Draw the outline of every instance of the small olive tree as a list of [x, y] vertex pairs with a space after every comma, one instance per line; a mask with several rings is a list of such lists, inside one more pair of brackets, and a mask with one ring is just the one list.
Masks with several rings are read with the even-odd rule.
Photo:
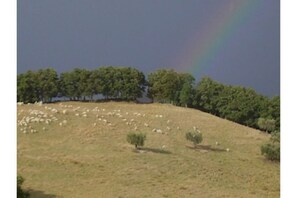
[[262, 130], [265, 130], [267, 132], [271, 132], [275, 130], [276, 122], [274, 119], [271, 119], [259, 118], [257, 123], [259, 128]]
[[265, 156], [268, 159], [274, 161], [280, 161], [280, 133], [279, 132], [272, 134], [272, 135], [269, 142], [261, 146], [261, 154]]
[[187, 132], [185, 137], [186, 137], [187, 140], [193, 142], [195, 148], [197, 145], [197, 144], [201, 143], [203, 139], [202, 134], [201, 132]]
[[143, 146], [144, 144], [145, 139], [146, 141], [146, 135], [142, 133], [137, 133], [139, 134], [131, 132], [127, 135], [127, 142], [135, 146], [136, 149], [138, 149], [138, 146]]

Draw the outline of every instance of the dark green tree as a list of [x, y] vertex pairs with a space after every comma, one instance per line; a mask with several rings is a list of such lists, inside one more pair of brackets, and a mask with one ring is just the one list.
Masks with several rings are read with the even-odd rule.
[[191, 105], [193, 96], [193, 92], [192, 85], [188, 83], [184, 83], [182, 88], [180, 92], [179, 99], [179, 100], [181, 104], [182, 105], [186, 107], [188, 107], [188, 105]]
[[208, 77], [203, 77], [200, 82], [199, 82], [195, 91], [195, 95], [193, 105], [197, 108], [215, 115], [218, 115], [219, 111], [218, 110], [218, 104], [220, 100], [220, 96], [224, 88], [224, 86], [223, 85], [219, 83], [214, 81]]
[[162, 102], [167, 102], [174, 103], [175, 99], [178, 97], [177, 92], [179, 84], [179, 80], [178, 75], [175, 71], [171, 70], [168, 70], [162, 69], [149, 74], [148, 77], [148, 86], [149, 84], [148, 91], [148, 96], [149, 96], [154, 100]]
[[58, 92], [58, 76], [57, 72], [53, 69], [52, 68], [48, 68], [46, 69], [41, 69], [37, 71], [36, 76], [37, 80], [36, 85], [37, 83], [37, 88], [36, 92], [38, 93], [38, 97], [41, 101], [46, 102], [51, 102], [52, 98], [57, 96]]
[[17, 76], [17, 100], [21, 102], [28, 103], [32, 103], [38, 101], [40, 101], [40, 98], [38, 92], [38, 80], [36, 72], [30, 70], [26, 72]]

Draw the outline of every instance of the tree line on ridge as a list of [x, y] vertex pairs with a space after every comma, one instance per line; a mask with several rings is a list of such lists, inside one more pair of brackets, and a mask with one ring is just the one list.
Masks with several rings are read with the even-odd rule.
[[268, 132], [280, 131], [280, 96], [276, 96], [271, 98], [256, 93], [253, 89], [237, 86], [225, 85], [215, 81], [208, 77], [204, 77], [196, 84], [195, 79], [190, 73], [179, 73], [171, 69], [161, 69], [151, 73], [146, 78], [143, 72], [131, 67], [122, 67], [104, 66], [93, 70], [89, 70], [76, 68], [71, 71], [59, 74], [53, 68], [42, 69], [35, 71], [30, 70], [24, 73], [17, 75], [17, 102], [32, 103], [40, 101], [45, 102], [50, 102], [56, 97], [65, 97], [72, 101], [94, 100], [94, 96], [101, 95], [106, 100], [113, 100], [134, 101], [144, 96], [151, 98], [153, 102], [170, 103], [174, 105], [188, 107], [198, 109], [212, 114], [247, 126], [264, 130]]

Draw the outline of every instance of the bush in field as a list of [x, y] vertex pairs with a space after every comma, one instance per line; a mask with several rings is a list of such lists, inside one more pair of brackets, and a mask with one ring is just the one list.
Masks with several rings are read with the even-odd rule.
[[139, 134], [131, 132], [127, 135], [127, 139], [128, 143], [129, 143], [135, 146], [136, 149], [138, 149], [138, 146], [143, 146], [144, 144], [145, 139], [146, 141], [146, 135], [141, 133], [137, 133]]
[[17, 176], [17, 198], [29, 198], [30, 196], [31, 195], [27, 192], [22, 190], [21, 185], [23, 184], [24, 180], [22, 176]]
[[276, 121], [273, 119], [271, 119], [259, 118], [257, 123], [260, 129], [265, 130], [267, 132], [269, 131], [270, 132], [274, 131], [276, 126]]
[[186, 139], [192, 142], [193, 142], [195, 148], [197, 145], [197, 144], [201, 143], [203, 139], [202, 134], [203, 133], [197, 132], [187, 132], [186, 135]]
[[265, 156], [268, 159], [274, 161], [280, 161], [280, 133], [278, 132], [271, 135], [270, 142], [265, 144], [261, 146], [261, 154]]

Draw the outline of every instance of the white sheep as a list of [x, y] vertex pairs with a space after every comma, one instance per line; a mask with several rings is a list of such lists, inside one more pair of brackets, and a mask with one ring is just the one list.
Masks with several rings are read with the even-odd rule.
[[228, 148], [225, 150], [228, 152], [231, 150]]
[[162, 130], [161, 129], [157, 129], [156, 133], [157, 132], [158, 133], [162, 133]]
[[145, 128], [146, 127], [148, 127], [150, 126], [146, 123], [144, 123]]

